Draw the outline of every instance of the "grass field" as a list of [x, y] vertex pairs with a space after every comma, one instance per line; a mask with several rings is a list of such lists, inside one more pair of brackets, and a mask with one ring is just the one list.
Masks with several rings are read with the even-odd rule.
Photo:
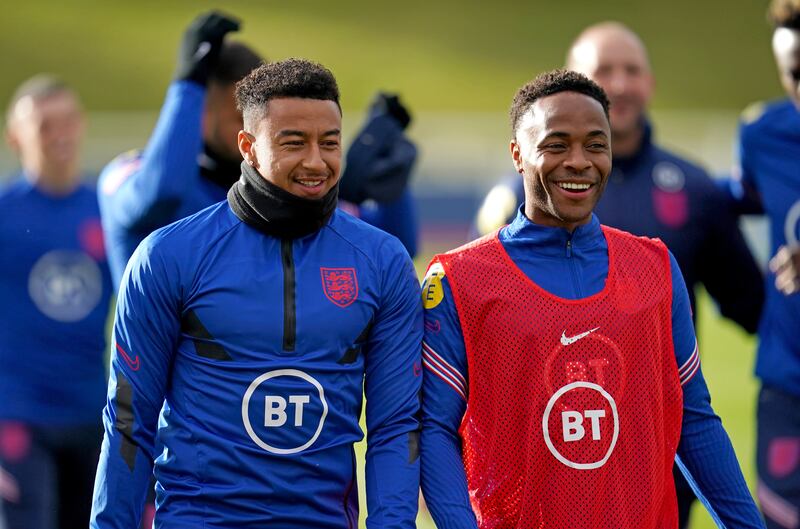
[[[755, 452], [754, 415], [757, 384], [752, 375], [755, 341], [733, 324], [719, 317], [711, 299], [703, 292], [699, 297], [699, 310], [698, 332], [702, 362], [702, 369], [712, 396], [712, 405], [722, 421], [731, 438], [745, 477], [753, 491], [755, 478], [754, 456]], [[715, 525], [699, 502], [693, 510], [690, 529], [714, 529]], [[366, 443], [362, 442], [357, 447], [359, 463], [362, 508], [360, 526], [365, 528], [366, 504], [364, 495], [363, 458]], [[418, 521], [418, 529], [435, 529], [434, 525], [427, 512], [421, 509]], [[427, 262], [425, 258], [417, 260], [418, 270], [421, 274]]]

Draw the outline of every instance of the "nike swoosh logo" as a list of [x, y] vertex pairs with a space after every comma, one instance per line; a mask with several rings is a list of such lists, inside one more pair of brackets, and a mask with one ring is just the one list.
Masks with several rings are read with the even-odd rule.
[[560, 340], [562, 345], [566, 346], [572, 344], [594, 332], [601, 327], [597, 327], [591, 330], [569, 337], [566, 336], [566, 330], [562, 331], [562, 335]]
[[138, 371], [140, 367], [140, 360], [137, 354], [132, 360], [129, 355], [123, 350], [119, 344], [116, 344], [116, 348], [128, 366], [134, 371]]

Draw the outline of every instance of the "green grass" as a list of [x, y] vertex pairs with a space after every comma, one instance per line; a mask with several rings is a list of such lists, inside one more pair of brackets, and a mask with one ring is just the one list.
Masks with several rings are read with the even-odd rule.
[[[720, 417], [732, 441], [745, 477], [752, 491], [755, 481], [755, 443], [754, 414], [757, 385], [752, 375], [755, 341], [733, 324], [719, 317], [709, 297], [703, 291], [699, 297], [699, 311], [698, 332], [702, 362], [702, 369], [712, 396], [712, 405]], [[690, 529], [712, 529], [716, 527], [702, 505], [696, 502], [690, 525]], [[365, 441], [356, 446], [359, 459], [359, 481], [361, 489], [361, 514], [360, 527], [365, 527], [366, 503], [364, 494], [363, 461]], [[427, 512], [421, 510], [418, 520], [418, 529], [435, 529], [434, 525]], [[417, 268], [421, 275], [427, 263], [425, 258], [417, 260]]]

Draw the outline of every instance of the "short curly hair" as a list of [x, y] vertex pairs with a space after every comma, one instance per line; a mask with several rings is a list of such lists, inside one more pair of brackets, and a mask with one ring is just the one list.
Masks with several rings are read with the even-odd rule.
[[236, 84], [235, 95], [237, 106], [244, 118], [246, 125], [264, 117], [269, 101], [276, 98], [301, 98], [334, 101], [341, 111], [339, 89], [332, 72], [320, 64], [303, 59], [291, 58], [285, 60], [261, 65]]
[[603, 89], [587, 77], [582, 74], [573, 71], [562, 69], [555, 69], [541, 74], [520, 88], [514, 97], [510, 111], [510, 116], [512, 135], [516, 134], [520, 120], [534, 102], [541, 98], [563, 92], [576, 92], [591, 97], [600, 103], [607, 119], [609, 115], [609, 101]]
[[793, 29], [800, 30], [800, 0], [772, 0], [767, 11], [767, 17], [769, 21], [775, 28], [782, 27]]

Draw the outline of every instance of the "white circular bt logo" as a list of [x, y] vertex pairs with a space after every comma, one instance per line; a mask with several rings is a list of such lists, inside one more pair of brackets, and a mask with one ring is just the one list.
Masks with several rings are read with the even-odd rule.
[[[546, 446], [555, 458], [566, 466], [580, 470], [589, 470], [602, 467], [609, 459], [615, 447], [619, 434], [619, 418], [616, 404], [612, 396], [599, 385], [583, 381], [577, 381], [566, 385], [555, 392], [548, 402], [543, 415], [542, 422], [543, 433]], [[574, 400], [587, 404], [593, 402], [592, 406], [581, 410], [565, 404], [571, 393], [581, 397]], [[588, 454], [601, 454], [594, 460], [576, 461], [577, 457], [569, 454]], [[551, 418], [555, 409], [558, 414], [553, 422], [562, 427], [556, 432], [551, 432]], [[607, 421], [613, 421], [610, 433]], [[602, 448], [607, 445], [607, 449], [603, 453]]]
[[[282, 455], [296, 454], [310, 448], [318, 438], [322, 431], [328, 410], [328, 406], [322, 385], [313, 377], [303, 371], [292, 369], [281, 369], [267, 372], [256, 378], [250, 385], [244, 395], [242, 402], [242, 418], [246, 431], [255, 444], [270, 453]], [[260, 403], [263, 396], [263, 423], [259, 425], [259, 433], [254, 426], [251, 417], [251, 402], [258, 389], [259, 406], [257, 412], [261, 410]], [[285, 439], [291, 439], [293, 443], [300, 439], [296, 446], [275, 446], [275, 436]], [[280, 377], [288, 377], [296, 379], [287, 384], [265, 384], [266, 382]]]

